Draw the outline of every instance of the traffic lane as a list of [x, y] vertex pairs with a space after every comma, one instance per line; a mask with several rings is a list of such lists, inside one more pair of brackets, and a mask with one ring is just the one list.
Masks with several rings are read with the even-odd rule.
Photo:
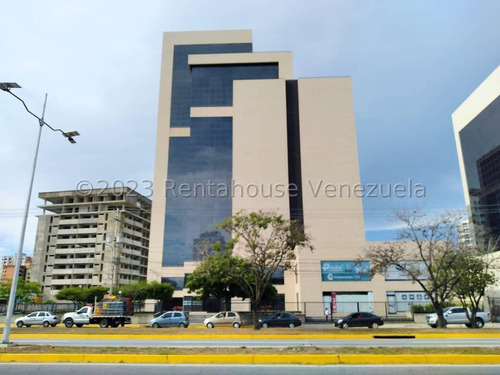
[[143, 347], [200, 348], [208, 347], [215, 348], [236, 348], [240, 347], [255, 348], [280, 348], [307, 346], [323, 348], [348, 347], [496, 347], [500, 346], [500, 338], [476, 338], [472, 339], [464, 338], [426, 339], [299, 339], [232, 339], [228, 340], [218, 339], [205, 340], [145, 339], [101, 339], [57, 338], [46, 338], [42, 339], [30, 338], [14, 338], [11, 342], [21, 345], [42, 345], [84, 347]]
[[12, 363], [10, 364], [0, 364], [0, 374], [17, 375], [65, 375], [69, 374], [76, 375], [100, 374], [113, 375], [154, 375], [174, 373], [178, 375], [196, 374], [205, 375], [248, 375], [258, 373], [270, 373], [278, 375], [301, 375], [305, 374], [320, 375], [326, 374], [361, 375], [399, 375], [403, 374], [426, 375], [430, 374], [445, 375], [467, 375], [472, 374], [497, 375], [500, 371], [500, 366], [496, 365], [373, 365], [366, 366], [354, 365], [325, 365], [321, 366], [299, 365], [167, 365], [95, 364], [28, 364]]

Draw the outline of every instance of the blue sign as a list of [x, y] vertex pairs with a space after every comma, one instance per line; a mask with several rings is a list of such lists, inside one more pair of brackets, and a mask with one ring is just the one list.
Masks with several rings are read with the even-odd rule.
[[362, 261], [358, 263], [351, 261], [321, 261], [321, 269], [322, 281], [370, 281], [370, 265], [369, 261]]

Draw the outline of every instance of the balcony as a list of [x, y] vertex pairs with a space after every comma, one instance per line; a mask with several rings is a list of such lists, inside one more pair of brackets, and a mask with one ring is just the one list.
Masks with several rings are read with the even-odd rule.
[[93, 272], [93, 265], [92, 268], [78, 268], [72, 269], [68, 268], [64, 269], [55, 269], [52, 271], [52, 275], [73, 275], [71, 276], [78, 275], [91, 275]]
[[51, 281], [51, 285], [58, 286], [64, 286], [68, 287], [80, 285], [89, 286], [93, 285], [92, 284], [92, 278], [86, 278], [82, 279], [54, 279]]
[[94, 262], [94, 258], [74, 258], [76, 259], [70, 258], [63, 259], [65, 258], [61, 259], [54, 259], [52, 263], [52, 264], [56, 265], [67, 264], [65, 265], [78, 264], [92, 264], [93, 267]]
[[57, 233], [59, 235], [69, 235], [88, 234], [96, 234], [98, 228], [76, 228], [72, 229], [59, 229]]

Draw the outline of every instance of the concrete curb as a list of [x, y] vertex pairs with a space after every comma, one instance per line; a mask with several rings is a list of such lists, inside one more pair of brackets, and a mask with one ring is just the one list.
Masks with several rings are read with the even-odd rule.
[[[94, 339], [159, 339], [170, 340], [223, 339], [259, 339], [264, 340], [268, 339], [295, 340], [299, 338], [310, 339], [374, 339], [374, 335], [380, 338], [385, 336], [391, 338], [399, 335], [390, 334], [385, 335], [377, 334], [296, 334], [292, 335], [274, 334], [208, 334], [204, 335], [198, 334], [174, 334], [176, 335], [162, 334], [149, 335], [143, 334], [116, 334], [112, 335], [106, 334], [11, 334], [10, 337], [15, 338], [45, 339], [49, 338]], [[469, 338], [500, 338], [500, 333], [477, 333], [473, 334], [455, 333], [436, 333], [418, 334], [411, 334], [417, 339], [433, 339], [454, 338], [458, 339]], [[407, 336], [407, 334], [402, 334], [399, 336]]]
[[282, 355], [262, 355], [258, 354], [252, 355], [147, 355], [95, 354], [65, 354], [31, 353], [0, 354], [0, 362], [45, 363], [134, 363], [178, 364], [191, 363], [218, 364], [304, 364], [326, 365], [339, 364], [469, 364], [500, 364], [500, 355], [467, 355], [445, 354], [397, 355], [316, 355], [304, 354]]

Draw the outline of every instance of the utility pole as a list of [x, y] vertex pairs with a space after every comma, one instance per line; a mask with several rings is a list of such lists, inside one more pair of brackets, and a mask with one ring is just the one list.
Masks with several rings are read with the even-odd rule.
[[121, 222], [121, 213], [119, 209], [120, 208], [116, 208], [115, 215], [115, 222], [114, 235], [112, 241], [110, 241], [109, 236], [107, 242], [112, 242], [111, 270], [110, 283], [110, 294], [113, 294], [115, 287], [118, 287], [119, 274], [120, 254], [121, 252], [119, 247], [122, 241], [122, 235], [120, 235], [119, 226]]

